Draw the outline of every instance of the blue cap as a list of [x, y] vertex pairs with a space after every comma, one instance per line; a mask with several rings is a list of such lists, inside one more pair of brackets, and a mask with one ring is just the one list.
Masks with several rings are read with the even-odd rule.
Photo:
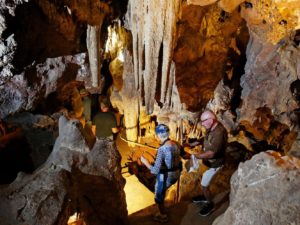
[[164, 124], [160, 124], [156, 126], [155, 130], [156, 134], [161, 134], [170, 132], [169, 131], [168, 125], [167, 127], [165, 124]]

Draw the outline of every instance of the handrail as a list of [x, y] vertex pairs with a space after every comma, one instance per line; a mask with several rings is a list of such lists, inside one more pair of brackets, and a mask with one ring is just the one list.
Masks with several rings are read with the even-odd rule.
[[157, 147], [152, 146], [145, 144], [143, 144], [136, 142], [128, 140], [122, 137], [121, 133], [119, 136], [121, 140], [125, 141], [125, 142], [134, 144], [142, 147], [146, 147], [157, 150], [159, 148]]

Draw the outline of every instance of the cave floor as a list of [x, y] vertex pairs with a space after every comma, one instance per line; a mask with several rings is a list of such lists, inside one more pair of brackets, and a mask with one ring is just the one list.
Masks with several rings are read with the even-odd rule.
[[[213, 224], [213, 221], [227, 209], [228, 205], [228, 201], [224, 202], [211, 214], [209, 216], [203, 217], [198, 214], [200, 207], [194, 204], [189, 201], [184, 201], [177, 204], [167, 208], [167, 213], [169, 217], [169, 221], [164, 224], [181, 225], [195, 225], [193, 224], [209, 225]], [[129, 225], [156, 225], [160, 223], [153, 221], [152, 216], [156, 209], [155, 204], [149, 207], [135, 213], [129, 215]]]
[[[129, 225], [151, 225], [160, 224], [157, 222], [152, 220], [152, 216], [157, 210], [154, 201], [154, 194], [146, 188], [143, 184], [139, 182], [135, 175], [130, 175], [126, 170], [126, 168], [122, 169], [122, 174], [126, 181], [126, 184], [124, 189], [126, 196], [127, 208], [129, 216]], [[211, 225], [216, 218], [226, 210], [228, 206], [228, 202], [225, 197], [227, 193], [221, 193], [215, 197], [214, 201], [217, 202], [216, 206], [216, 210], [210, 215], [205, 217], [198, 215], [199, 209], [200, 211], [200, 206], [194, 204], [190, 201], [183, 201], [173, 205], [167, 206], [167, 213], [169, 217], [169, 221], [164, 224], [181, 225], [189, 225], [196, 224], [207, 225]], [[122, 157], [121, 164], [122, 167], [126, 167], [125, 166], [130, 149], [127, 144], [118, 138], [116, 142], [119, 151]]]

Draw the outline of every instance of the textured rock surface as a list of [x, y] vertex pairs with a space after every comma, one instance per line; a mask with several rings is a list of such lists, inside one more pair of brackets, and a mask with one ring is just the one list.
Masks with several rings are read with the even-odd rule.
[[87, 55], [83, 54], [79, 54], [74, 56], [68, 56], [48, 59], [43, 63], [27, 68], [22, 74], [15, 75], [2, 85], [0, 87], [0, 99], [1, 103], [0, 114], [0, 118], [4, 118], [8, 115], [24, 110], [33, 110], [41, 100], [47, 98], [47, 96], [61, 90], [66, 83], [73, 81], [78, 77], [78, 80], [83, 80], [87, 76], [86, 71], [87, 71], [84, 59]]
[[133, 51], [133, 59], [134, 63], [133, 67], [135, 83], [135, 89], [139, 90], [141, 100], [146, 107], [147, 113], [152, 113], [154, 108], [155, 98], [162, 103], [168, 103], [171, 97], [170, 93], [173, 82], [174, 72], [172, 69], [172, 63], [171, 58], [175, 42], [174, 35], [176, 32], [176, 22], [180, 8], [181, 1], [177, 0], [171, 1], [159, 1], [155, 0], [150, 2], [144, 1], [130, 0], [128, 6], [127, 19], [128, 27], [131, 31], [132, 35]]
[[[291, 111], [298, 107], [297, 102], [292, 98], [292, 94], [290, 90], [290, 86], [293, 81], [297, 80], [300, 75], [297, 69], [299, 63], [299, 58], [300, 50], [290, 45], [275, 45], [263, 43], [252, 37], [248, 45], [248, 60], [245, 69], [245, 74], [242, 78], [241, 85], [243, 89], [241, 98], [243, 99], [243, 103], [240, 114], [240, 120], [247, 118], [247, 120], [253, 122], [255, 112], [259, 108], [266, 107], [272, 110], [272, 114], [279, 115], [285, 112]], [[286, 123], [291, 124], [291, 122], [285, 121]]]
[[116, 150], [112, 142], [108, 142], [104, 140], [97, 140], [93, 148], [89, 150], [80, 132], [80, 123], [74, 120], [68, 121], [61, 116], [59, 126], [60, 134], [57, 140], [53, 151], [48, 160], [43, 166], [31, 175], [19, 174], [18, 178], [11, 184], [0, 188], [0, 200], [1, 224], [5, 225], [12, 224], [66, 224], [69, 217], [76, 212], [82, 214], [87, 224], [126, 224], [127, 213], [124, 192], [123, 193], [124, 181], [121, 175], [120, 160], [120, 155]]
[[231, 178], [231, 184], [230, 203], [229, 207], [224, 214], [215, 220], [214, 225], [219, 225], [262, 224], [266, 225], [271, 224], [277, 225], [286, 224], [300, 224], [300, 218], [299, 212], [300, 208], [300, 160], [296, 158], [286, 156], [282, 157], [275, 152], [269, 152], [256, 155], [252, 159], [241, 164], [238, 169]]
[[[24, 1], [17, 0], [15, 1], [1, 1], [0, 12], [0, 32], [1, 36], [0, 43], [0, 82], [1, 102], [0, 117], [1, 118], [21, 110], [31, 110], [54, 90], [59, 90], [61, 86], [67, 83], [71, 80], [75, 80], [77, 75], [82, 75], [80, 80], [85, 81], [87, 87], [94, 92], [101, 92], [94, 87], [98, 80], [94, 81], [90, 75], [89, 67], [82, 68], [83, 63], [88, 63], [87, 57], [80, 58], [77, 54], [87, 50], [86, 35], [87, 24], [96, 25], [100, 26], [105, 18], [112, 19], [123, 9], [119, 9], [123, 3], [115, 2], [110, 4], [100, 1], [68, 1], [62, 2], [42, 0], [32, 1], [34, 0]], [[100, 33], [99, 29], [98, 41], [96, 45], [103, 48], [103, 36], [105, 32]], [[99, 72], [101, 68], [101, 62], [96, 69]], [[74, 62], [67, 62], [73, 57]]]
[[6, 119], [5, 121], [11, 125], [21, 128], [26, 139], [30, 147], [31, 152], [30, 153], [30, 157], [35, 169], [44, 163], [47, 159], [52, 150], [58, 133], [57, 120], [48, 116], [40, 115], [35, 115], [28, 113], [22, 113]]
[[[105, 39], [109, 38], [105, 46], [111, 45], [112, 50], [106, 60], [113, 60], [108, 67], [113, 76], [115, 86], [111, 93], [111, 100], [123, 116], [128, 139], [132, 141], [140, 141], [148, 135], [149, 139], [154, 137], [154, 122], [169, 124], [172, 138], [182, 141], [194, 134], [199, 122], [199, 112], [208, 107], [214, 110], [231, 135], [231, 140], [236, 140], [252, 151], [257, 152], [273, 149], [299, 157], [300, 85], [296, 84], [300, 81], [299, 44], [299, 1], [243, 0], [215, 0], [161, 1], [135, 0], [125, 1], [96, 1], [88, 0], [80, 1], [21, 0], [9, 1], [2, 0], [0, 8], [0, 118], [22, 111], [36, 110], [51, 114], [61, 106], [71, 110], [70, 99], [80, 100], [80, 96], [75, 87], [79, 83], [96, 93], [101, 92], [100, 88], [92, 89], [93, 83], [97, 83], [101, 64]], [[85, 163], [89, 161], [93, 153], [81, 137], [80, 125], [75, 122], [62, 127], [61, 132], [73, 132], [73, 136], [61, 138], [56, 142], [56, 149], [64, 146], [46, 165], [52, 160], [64, 170], [52, 173], [68, 178], [62, 180], [62, 184], [69, 188], [69, 181], [76, 177], [84, 177], [86, 172], [92, 176], [82, 178], [88, 185], [79, 186], [81, 190], [103, 182], [94, 179], [100, 169], [105, 179], [110, 179], [110, 170], [99, 166], [85, 168]], [[127, 15], [120, 21], [114, 21], [116, 33], [110, 34], [106, 27], [114, 17], [116, 6], [126, 5]], [[89, 25], [103, 27], [95, 32], [97, 41], [86, 42], [86, 30]], [[198, 186], [199, 174], [192, 175], [188, 174], [181, 181], [186, 183], [197, 182], [193, 187]], [[189, 190], [183, 183], [182, 196], [196, 193]], [[92, 70], [98, 72], [91, 76], [88, 61], [96, 60]], [[85, 52], [89, 48], [96, 54], [89, 60]], [[71, 148], [77, 152], [68, 155], [65, 150]], [[121, 30], [125, 26], [129, 35], [123, 35]], [[78, 107], [73, 112], [77, 115], [83, 111]], [[86, 204], [82, 202], [82, 207], [90, 213]], [[60, 195], [58, 206], [65, 197]], [[96, 142], [95, 146], [102, 145]]]
[[257, 140], [266, 140], [270, 145], [277, 146], [276, 148], [286, 151], [290, 148], [294, 138], [294, 134], [289, 132], [293, 127], [298, 131], [298, 116], [291, 116], [295, 110], [299, 108], [299, 104], [296, 99], [292, 96], [291, 85], [293, 82], [299, 79], [299, 70], [297, 69], [299, 64], [299, 49], [290, 42], [275, 45], [260, 42], [257, 38], [252, 37], [248, 45], [247, 52], [247, 63], [245, 67], [245, 73], [241, 78], [241, 88], [242, 86], [241, 97], [242, 103], [237, 111], [239, 123], [245, 127], [245, 129], [252, 133]]
[[[271, 145], [276, 146], [287, 138], [290, 143], [283, 150], [288, 151], [296, 134], [287, 135], [287, 129], [296, 124], [289, 117], [299, 106], [287, 90], [298, 77], [298, 53], [296, 42], [292, 42], [292, 33], [297, 27], [297, 7], [295, 3], [279, 1], [271, 5], [269, 1], [227, 1], [189, 1], [189, 5], [182, 1], [162, 2], [129, 1], [125, 24], [132, 34], [132, 39], [121, 30], [122, 22], [115, 22], [114, 34], [108, 35], [110, 39], [105, 45], [113, 44], [109, 57], [114, 61], [109, 66], [114, 78], [116, 89], [112, 98], [121, 113], [125, 115], [125, 126], [130, 128], [127, 137], [135, 142], [140, 133], [138, 129], [139, 119], [144, 112], [157, 117], [160, 122], [166, 121], [171, 128], [173, 137], [183, 141], [187, 129], [182, 121], [187, 119], [193, 124], [198, 111], [203, 109], [210, 102], [208, 106], [217, 112], [228, 130], [233, 130], [243, 126], [259, 141], [266, 141]], [[99, 1], [83, 1], [53, 2], [45, 0], [34, 1], [18, 1], [2, 4], [1, 25], [2, 30], [1, 55], [3, 64], [0, 89], [1, 97], [0, 119], [19, 111], [41, 109], [43, 104], [47, 106], [51, 99], [60, 101], [64, 108], [74, 86], [67, 84], [75, 80], [84, 81], [87, 88], [94, 93], [102, 91], [91, 88], [99, 81], [100, 64], [92, 68], [98, 75], [91, 76], [87, 64], [87, 54], [71, 55], [81, 51], [85, 51], [91, 43], [104, 48], [103, 39], [107, 32], [102, 29], [97, 32], [100, 43], [86, 42], [86, 29], [88, 25], [100, 27], [106, 15], [115, 16], [115, 7], [127, 2], [109, 4]], [[272, 121], [267, 120], [260, 126], [258, 115], [272, 116]], [[266, 135], [261, 135], [275, 125], [277, 131]], [[239, 84], [246, 58], [247, 54], [247, 62], [244, 74]], [[248, 32], [251, 36], [246, 54], [245, 49], [248, 39]], [[36, 40], [44, 41], [32, 48]], [[275, 140], [271, 140], [274, 135], [281, 136]], [[247, 21], [248, 31], [242, 17]], [[197, 113], [191, 115], [186, 109]], [[43, 27], [45, 32], [40, 32], [39, 27]], [[28, 23], [33, 20], [41, 23]], [[125, 86], [121, 80], [122, 72]], [[20, 41], [21, 33], [25, 38]], [[286, 11], [293, 6], [293, 11]], [[279, 42], [284, 36], [286, 40]], [[124, 69], [123, 61], [127, 62]], [[268, 12], [272, 18], [267, 17]], [[99, 57], [97, 49], [97, 61]]]
[[[187, 6], [183, 5], [180, 19], [178, 25], [178, 39], [176, 47], [174, 51], [174, 60], [176, 64], [176, 81], [181, 101], [186, 104], [188, 111], [199, 111], [213, 98], [214, 92], [218, 84], [223, 78], [226, 71], [235, 68], [232, 66], [240, 60], [236, 57], [234, 61], [233, 56], [240, 55], [237, 53], [246, 47], [248, 29], [244, 29], [245, 24], [237, 11], [230, 14], [224, 12], [216, 5], [211, 5], [206, 7], [194, 6], [191, 5]], [[239, 47], [232, 45], [235, 41]], [[194, 98], [191, 96], [198, 96], [198, 98]], [[233, 48], [238, 50], [233, 52]]]
[[241, 5], [241, 14], [246, 21], [249, 26], [250, 33], [252, 33], [255, 37], [260, 39], [262, 42], [266, 42], [274, 44], [274, 45], [280, 42], [280, 40], [291, 34], [294, 31], [298, 30], [300, 25], [299, 20], [300, 15], [299, 10], [299, 0], [293, 1], [289, 1], [281, 0], [277, 1], [269, 0], [265, 0], [259, 1], [255, 0], [253, 1], [248, 1]]

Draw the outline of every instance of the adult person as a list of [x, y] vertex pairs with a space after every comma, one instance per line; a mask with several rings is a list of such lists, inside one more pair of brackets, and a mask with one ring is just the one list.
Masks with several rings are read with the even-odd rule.
[[92, 122], [91, 121], [91, 115], [92, 101], [90, 95], [90, 94], [87, 90], [83, 88], [79, 92], [82, 99], [83, 111], [83, 116], [85, 117], [86, 123]]
[[116, 134], [119, 130], [117, 127], [117, 121], [115, 116], [113, 112], [110, 111], [110, 107], [109, 100], [105, 98], [103, 100], [103, 97], [100, 101], [100, 111], [95, 115], [93, 119], [93, 123], [96, 127], [96, 136], [99, 138], [107, 138], [111, 140], [113, 140], [113, 134]]
[[[225, 151], [227, 144], [227, 132], [223, 125], [218, 121], [216, 116], [213, 112], [209, 110], [205, 110], [201, 115], [201, 125], [205, 128], [206, 132], [203, 143], [203, 152], [194, 154], [196, 158], [201, 159], [204, 165], [209, 168], [204, 172], [202, 177], [201, 184], [203, 195], [197, 196], [193, 199], [193, 203], [203, 203], [204, 205], [202, 209], [198, 212], [202, 216], [206, 216], [210, 214], [214, 209], [214, 205], [209, 188], [211, 181], [216, 174], [224, 164]], [[199, 145], [199, 142], [195, 142], [187, 145], [194, 146]]]
[[177, 181], [180, 175], [181, 167], [180, 148], [176, 142], [169, 139], [169, 127], [163, 124], [156, 125], [155, 131], [157, 138], [160, 142], [160, 146], [157, 152], [155, 159], [154, 165], [152, 166], [147, 159], [141, 156], [141, 162], [149, 169], [151, 173], [156, 175], [155, 192], [155, 201], [159, 211], [157, 214], [155, 214], [153, 219], [159, 222], [163, 223], [168, 221], [168, 217], [165, 210], [164, 203], [165, 194], [167, 189], [173, 184]]

